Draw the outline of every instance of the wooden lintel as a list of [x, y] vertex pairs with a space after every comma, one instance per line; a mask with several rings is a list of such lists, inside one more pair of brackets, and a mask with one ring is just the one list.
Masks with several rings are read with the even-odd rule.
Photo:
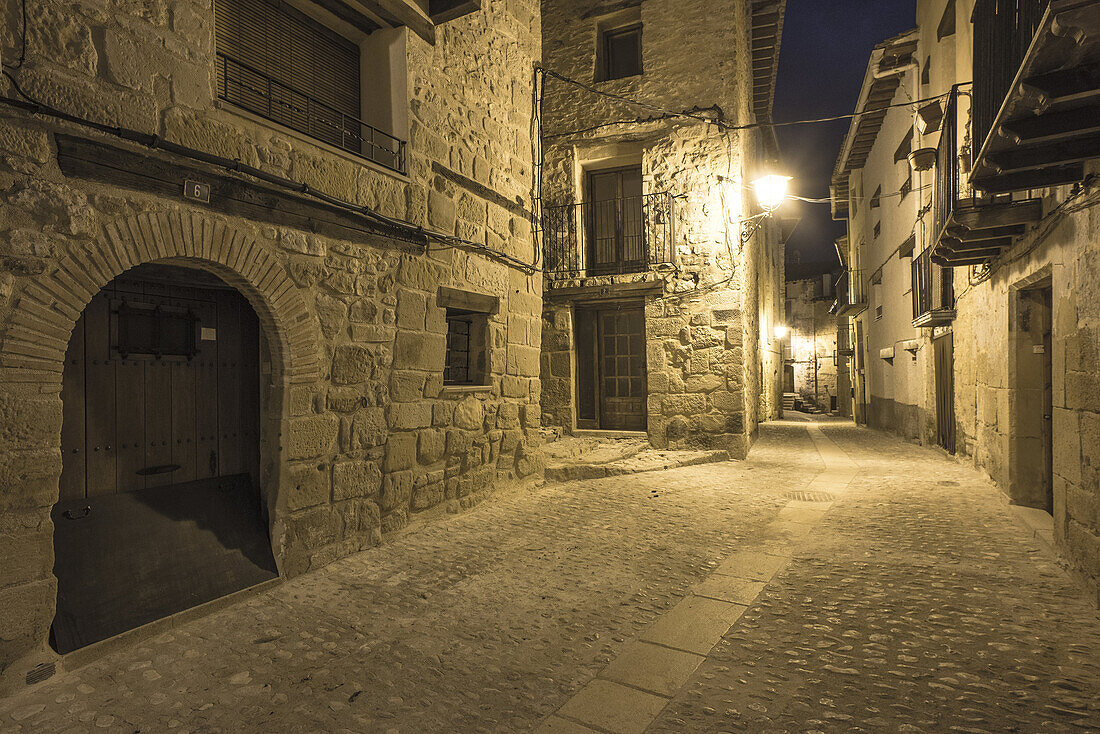
[[380, 238], [386, 238], [385, 243], [419, 254], [424, 252], [426, 238], [374, 221], [363, 215], [296, 193], [235, 175], [173, 155], [138, 152], [89, 139], [57, 133], [56, 140], [59, 167], [64, 175], [96, 181], [144, 193], [182, 201], [186, 182], [195, 181], [210, 185], [209, 201], [188, 203], [258, 222], [264, 222], [363, 244], [382, 245]]
[[435, 25], [430, 17], [411, 0], [362, 0], [365, 5], [378, 9], [383, 15], [393, 19], [396, 25], [404, 25], [428, 43], [434, 45], [436, 40]]
[[375, 21], [341, 0], [312, 0], [317, 6], [330, 13], [338, 19], [347, 23], [365, 34], [369, 35], [382, 27]]
[[436, 26], [480, 10], [482, 5], [482, 0], [429, 0], [429, 16]]
[[500, 298], [496, 296], [466, 291], [444, 286], [440, 286], [437, 293], [437, 305], [442, 308], [454, 308], [481, 313], [494, 314], [499, 312]]

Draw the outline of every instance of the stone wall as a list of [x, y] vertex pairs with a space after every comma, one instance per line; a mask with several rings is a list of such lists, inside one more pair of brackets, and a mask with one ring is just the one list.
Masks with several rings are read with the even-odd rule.
[[[856, 317], [863, 332], [866, 368], [863, 378], [867, 406], [864, 416], [867, 424], [926, 444], [935, 443], [935, 398], [931, 386], [932, 359], [931, 329], [912, 326], [912, 259], [924, 248], [931, 225], [928, 207], [932, 194], [932, 171], [912, 173], [912, 191], [903, 196], [902, 189], [911, 172], [908, 160], [895, 160], [895, 153], [905, 136], [913, 137], [913, 115], [907, 107], [894, 107], [888, 111], [863, 168], [852, 172], [849, 229], [850, 247], [861, 249], [856, 261], [863, 280], [868, 308]], [[901, 82], [891, 102], [897, 105], [929, 93], [920, 83], [919, 70], [912, 68], [901, 72]], [[915, 236], [915, 249], [902, 251], [902, 244]], [[932, 145], [917, 138], [911, 146]]]
[[[65, 176], [59, 168], [54, 133], [63, 132], [141, 151], [110, 136], [3, 107], [0, 118], [0, 556], [19, 561], [0, 566], [0, 688], [14, 686], [30, 666], [53, 657], [45, 643], [54, 608], [51, 507], [59, 495], [62, 362], [70, 331], [89, 299], [113, 277], [142, 262], [182, 260], [213, 272], [245, 294], [257, 312], [272, 354], [261, 491], [270, 509], [272, 545], [283, 575], [297, 574], [374, 543], [430, 508], [466, 508], [500, 482], [533, 476], [539, 467], [528, 430], [539, 425], [540, 276], [474, 252], [432, 244], [427, 251], [381, 236], [344, 239], [257, 221], [182, 200]], [[531, 263], [532, 82], [540, 47], [538, 3], [531, 0], [485, 0], [483, 10], [439, 27], [434, 47], [410, 34], [406, 40], [410, 128], [408, 176], [396, 175], [281, 127], [214, 101], [213, 20], [210, 3], [181, 0], [109, 7], [97, 2], [47, 2], [30, 12], [26, 63], [15, 74], [25, 92], [68, 113], [111, 125], [121, 125], [303, 182], [317, 190], [447, 234], [457, 234]], [[440, 285], [499, 297], [499, 310], [489, 316], [489, 385], [473, 391], [442, 386], [446, 325], [437, 294]], [[17, 57], [17, 26], [7, 22], [0, 37], [5, 62]], [[6, 3], [6, 19], [18, 18], [18, 2]]]
[[[573, 429], [575, 369], [571, 320], [572, 302], [622, 297], [624, 283], [637, 295], [639, 282], [653, 285], [644, 294], [647, 338], [648, 432], [653, 446], [718, 446], [743, 457], [760, 418], [773, 414], [779, 404], [776, 390], [761, 388], [762, 362], [766, 359], [769, 386], [776, 383], [776, 355], [761, 355], [761, 334], [770, 334], [780, 314], [782, 257], [777, 228], [770, 221], [742, 244], [743, 218], [756, 214], [745, 184], [763, 165], [762, 137], [755, 131], [729, 132], [707, 122], [681, 118], [605, 126], [596, 131], [575, 132], [603, 122], [652, 116], [650, 112], [547, 78], [544, 105], [543, 207], [581, 202], [584, 171], [608, 165], [641, 164], [645, 192], [673, 195], [673, 263], [633, 276], [558, 279], [550, 272], [544, 288], [578, 290], [573, 299], [550, 299], [544, 315], [543, 404], [545, 423]], [[675, 110], [702, 110], [701, 116], [734, 124], [750, 120], [751, 82], [747, 2], [738, 0], [716, 3], [645, 0], [641, 6], [643, 74], [628, 78], [595, 83], [599, 89]], [[624, 4], [571, 0], [548, 0], [542, 4], [547, 68], [590, 84], [593, 78], [599, 21], [607, 13], [622, 10]]]
[[[958, 451], [984, 470], [1005, 490], [1012, 502], [1032, 506], [1044, 504], [1028, 474], [1041, 462], [1041, 454], [1029, 440], [1033, 436], [1020, 414], [1029, 389], [1039, 385], [1041, 377], [1020, 372], [1015, 359], [1020, 340], [1028, 340], [1021, 347], [1030, 352], [1031, 343], [1015, 316], [1021, 289], [1045, 283], [1051, 288], [1053, 299], [1052, 335], [1053, 409], [1050, 426], [1053, 449], [1053, 509], [1055, 538], [1066, 554], [1096, 584], [1100, 576], [1100, 392], [1100, 208], [1094, 206], [1059, 218], [1042, 239], [1038, 231], [1022, 238], [986, 281], [967, 289], [968, 272], [956, 273], [955, 287], [961, 295], [955, 325], [955, 392]], [[1068, 190], [1054, 190], [1044, 199], [1044, 211], [1050, 211], [1068, 195]]]

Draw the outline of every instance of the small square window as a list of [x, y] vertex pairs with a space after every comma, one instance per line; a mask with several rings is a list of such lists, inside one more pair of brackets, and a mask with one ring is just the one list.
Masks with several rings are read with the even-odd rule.
[[446, 308], [447, 329], [446, 346], [446, 356], [443, 380], [445, 385], [487, 385], [488, 368], [487, 341], [487, 314], [456, 308]]
[[610, 29], [603, 32], [601, 38], [601, 49], [602, 62], [600, 70], [600, 80], [610, 80], [640, 75], [642, 71], [642, 25], [638, 23], [630, 26]]

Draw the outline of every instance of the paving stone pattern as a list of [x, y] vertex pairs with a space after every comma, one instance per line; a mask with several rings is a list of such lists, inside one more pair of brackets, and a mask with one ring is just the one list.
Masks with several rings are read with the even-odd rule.
[[[829, 425], [823, 429], [860, 467], [849, 488], [838, 492], [806, 428], [791, 424], [768, 424], [749, 459], [500, 494], [470, 512], [399, 533], [382, 546], [356, 554], [227, 610], [199, 619], [0, 702], [0, 732], [160, 731], [231, 732], [503, 732], [532, 730], [569, 703], [592, 682], [631, 686], [650, 731], [1078, 731], [1100, 728], [1100, 622], [1096, 610], [1026, 530], [1015, 524], [994, 488], [975, 473], [934, 453], [869, 431]], [[655, 652], [644, 637], [736, 554], [752, 554], [763, 581], [771, 575], [764, 553], [780, 541], [763, 531], [777, 522], [813, 528], [795, 538], [793, 556], [763, 589], [741, 585], [731, 593], [759, 592], [708, 656]], [[825, 514], [783, 495], [809, 488], [837, 494]], [[631, 679], [631, 658], [660, 662], [666, 678]], [[562, 718], [556, 731], [616, 730], [620, 720], [592, 729]], [[602, 681], [606, 671], [624, 683]]]
[[700, 666], [648, 732], [810, 732], [814, 731], [981, 732], [1100, 731], [1100, 618], [1095, 607], [1027, 531], [1014, 524], [1003, 501], [967, 467], [938, 459], [933, 452], [869, 431], [835, 425], [824, 430], [861, 466], [855, 480], [799, 551]]

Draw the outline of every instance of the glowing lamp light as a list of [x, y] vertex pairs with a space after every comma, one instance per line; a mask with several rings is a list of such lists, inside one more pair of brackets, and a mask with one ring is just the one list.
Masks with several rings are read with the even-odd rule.
[[788, 330], [787, 326], [781, 325], [776, 325], [773, 330], [774, 336], [778, 339], [783, 339], [787, 336]]
[[787, 197], [788, 183], [791, 177], [774, 174], [770, 174], [762, 177], [752, 182], [759, 204], [766, 212], [771, 212], [778, 208]]

